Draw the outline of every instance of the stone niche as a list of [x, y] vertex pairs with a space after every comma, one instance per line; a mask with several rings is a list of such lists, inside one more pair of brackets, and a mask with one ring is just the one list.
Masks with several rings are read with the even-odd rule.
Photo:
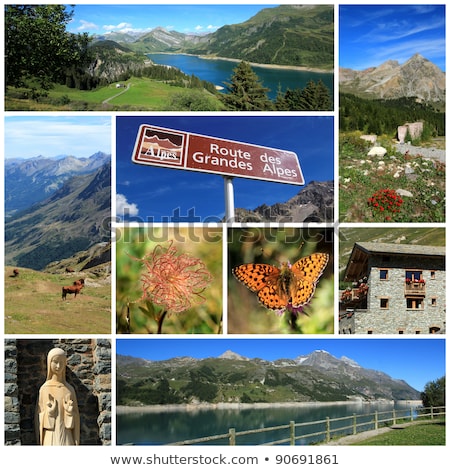
[[80, 414], [80, 445], [111, 445], [111, 344], [109, 339], [47, 339], [5, 339], [5, 445], [37, 445], [34, 426], [35, 408], [40, 386], [45, 382], [47, 369], [47, 354], [54, 346], [66, 350], [67, 360], [66, 380], [74, 387], [77, 397]]
[[423, 122], [416, 122], [414, 123], [406, 123], [402, 126], [398, 127], [397, 135], [398, 139], [401, 144], [405, 143], [405, 139], [408, 131], [412, 139], [418, 138], [422, 135], [423, 131]]

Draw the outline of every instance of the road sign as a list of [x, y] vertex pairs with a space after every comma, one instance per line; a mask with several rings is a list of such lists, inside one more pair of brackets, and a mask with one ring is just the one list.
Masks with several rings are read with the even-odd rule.
[[219, 174], [224, 176], [239, 177], [299, 185], [304, 185], [304, 179], [296, 152], [271, 148], [240, 142], [148, 125], [141, 125], [138, 134], [133, 152], [132, 161], [139, 164]]

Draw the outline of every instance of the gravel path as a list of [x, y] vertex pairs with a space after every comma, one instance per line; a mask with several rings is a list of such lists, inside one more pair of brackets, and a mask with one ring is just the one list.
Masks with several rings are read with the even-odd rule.
[[396, 150], [404, 154], [407, 150], [411, 156], [421, 155], [422, 157], [437, 160], [443, 163], [446, 161], [445, 156], [445, 150], [442, 150], [433, 148], [417, 147], [409, 144], [403, 143], [405, 144], [396, 144]]

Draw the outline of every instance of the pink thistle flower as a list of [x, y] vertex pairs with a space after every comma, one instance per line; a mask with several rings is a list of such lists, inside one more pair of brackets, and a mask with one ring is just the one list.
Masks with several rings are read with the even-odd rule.
[[169, 313], [179, 313], [204, 302], [205, 298], [201, 295], [205, 288], [210, 284], [212, 277], [205, 265], [201, 260], [190, 255], [178, 253], [172, 241], [167, 249], [158, 244], [152, 252], [140, 260], [144, 265], [146, 270], [141, 277], [143, 292], [141, 299], [148, 300], [155, 304], [160, 306]]

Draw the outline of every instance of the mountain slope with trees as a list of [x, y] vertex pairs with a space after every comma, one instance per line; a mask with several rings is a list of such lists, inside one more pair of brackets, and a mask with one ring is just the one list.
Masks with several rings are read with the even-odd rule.
[[117, 372], [118, 404], [127, 405], [170, 404], [205, 402], [210, 403], [263, 403], [286, 402], [370, 400], [389, 400], [420, 399], [419, 393], [402, 380], [393, 379], [382, 372], [365, 369], [347, 358], [338, 359], [324, 351], [315, 351], [307, 356], [300, 356], [295, 359], [279, 359], [275, 361], [268, 361], [261, 359], [250, 359], [228, 352], [217, 358], [196, 359], [189, 357], [180, 357], [168, 360], [153, 362], [127, 356], [117, 356]]
[[213, 33], [201, 36], [164, 30], [160, 26], [127, 45], [140, 53], [163, 52], [173, 52], [229, 58], [258, 63], [308, 67], [332, 71], [334, 63], [334, 11], [332, 5], [282, 5], [277, 7], [264, 9], [243, 23], [223, 26]]
[[86, 175], [78, 175], [68, 180], [48, 198], [21, 212], [9, 219], [5, 225], [5, 260], [7, 264], [25, 267], [40, 270], [53, 261], [72, 256], [76, 252], [87, 249], [97, 243], [104, 242], [109, 242], [109, 231], [104, 228], [105, 221], [109, 221], [111, 214], [111, 164], [107, 163], [94, 172]]

